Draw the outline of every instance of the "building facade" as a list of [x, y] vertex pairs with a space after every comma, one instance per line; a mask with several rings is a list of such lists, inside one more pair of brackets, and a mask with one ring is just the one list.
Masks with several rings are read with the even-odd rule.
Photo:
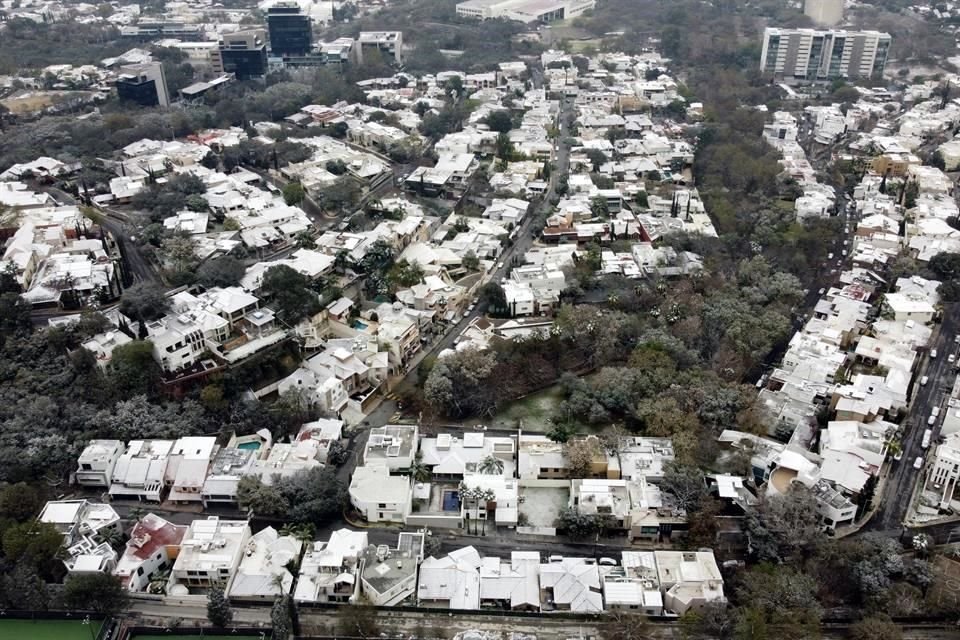
[[253, 29], [228, 34], [222, 36], [217, 50], [211, 54], [211, 62], [214, 72], [219, 74], [232, 73], [239, 80], [261, 77], [267, 73], [266, 35], [263, 29]]
[[877, 78], [882, 76], [891, 42], [890, 34], [873, 31], [857, 31], [766, 28], [764, 33], [760, 67], [763, 72], [787, 79], [813, 81], [846, 78]]
[[281, 2], [269, 7], [267, 14], [267, 21], [271, 53], [278, 56], [303, 56], [310, 52], [312, 47], [312, 24], [309, 15], [304, 14], [296, 2]]
[[143, 106], [156, 106], [167, 107], [170, 103], [168, 90], [162, 64], [158, 61], [121, 67], [116, 83], [118, 97], [122, 100], [134, 102]]

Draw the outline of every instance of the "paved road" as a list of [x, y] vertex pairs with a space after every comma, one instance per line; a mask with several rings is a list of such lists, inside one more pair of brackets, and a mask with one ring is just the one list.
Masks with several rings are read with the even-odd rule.
[[[903, 455], [899, 462], [893, 462], [893, 468], [888, 476], [881, 505], [867, 526], [871, 531], [892, 531], [900, 527], [907, 513], [917, 480], [923, 474], [912, 466], [916, 458], [927, 453], [920, 447], [924, 431], [928, 428], [927, 421], [933, 407], [943, 407], [955, 380], [954, 366], [948, 362], [948, 355], [957, 351], [954, 341], [960, 327], [960, 304], [945, 304], [942, 323], [934, 337], [931, 349], [938, 350], [938, 357], [934, 359], [925, 356], [915, 379], [927, 376], [929, 381], [923, 387], [917, 382], [914, 386], [914, 394], [907, 419], [903, 423], [902, 447]], [[939, 436], [940, 420], [933, 427], [933, 441]]]

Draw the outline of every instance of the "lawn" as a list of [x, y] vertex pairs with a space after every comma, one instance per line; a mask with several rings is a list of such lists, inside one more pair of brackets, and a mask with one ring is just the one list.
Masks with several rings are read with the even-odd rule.
[[0, 638], [15, 640], [90, 640], [97, 637], [102, 622], [94, 620], [87, 626], [80, 620], [37, 620], [3, 619], [0, 623]]

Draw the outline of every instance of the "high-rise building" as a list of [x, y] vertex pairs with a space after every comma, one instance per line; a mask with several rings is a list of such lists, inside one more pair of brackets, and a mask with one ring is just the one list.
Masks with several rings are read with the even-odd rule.
[[310, 52], [312, 47], [312, 26], [310, 16], [304, 13], [296, 2], [286, 1], [275, 4], [268, 9], [267, 18], [271, 53], [278, 56], [303, 56]]
[[875, 78], [882, 76], [891, 42], [890, 34], [873, 31], [856, 31], [766, 28], [764, 34], [760, 66], [761, 71], [788, 79], [813, 81], [838, 79]]
[[218, 49], [211, 54], [211, 61], [214, 72], [219, 74], [228, 73], [233, 73], [237, 79], [241, 80], [264, 76], [267, 72], [266, 34], [263, 29], [250, 29], [221, 36]]
[[819, 26], [832, 27], [837, 25], [843, 20], [844, 6], [844, 0], [804, 0], [803, 7], [805, 15], [809, 17]]
[[144, 106], [156, 106], [167, 107], [170, 103], [168, 91], [162, 64], [157, 61], [133, 65], [128, 65], [120, 67], [116, 83], [117, 94], [120, 99], [135, 102]]

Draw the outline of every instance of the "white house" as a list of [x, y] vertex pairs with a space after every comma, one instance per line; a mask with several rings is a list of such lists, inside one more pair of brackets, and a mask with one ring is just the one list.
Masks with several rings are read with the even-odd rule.
[[116, 498], [145, 500], [159, 503], [170, 482], [167, 477], [167, 469], [170, 453], [175, 443], [171, 440], [135, 440], [130, 442], [123, 454], [119, 458], [113, 470], [109, 492], [112, 497]]
[[420, 540], [419, 550], [410, 545], [400, 545], [398, 549], [390, 549], [387, 545], [368, 546], [363, 555], [363, 568], [361, 574], [361, 591], [374, 606], [393, 606], [416, 594], [417, 570], [422, 552], [422, 536], [417, 536]]
[[77, 484], [84, 486], [92, 486], [109, 487], [115, 466], [125, 449], [124, 444], [118, 440], [92, 440], [83, 451], [78, 459], [78, 466], [74, 475]]
[[172, 569], [167, 594], [172, 595], [187, 595], [192, 588], [205, 589], [214, 584], [223, 584], [225, 591], [229, 592], [234, 574], [244, 553], [251, 535], [247, 521], [220, 520], [217, 516], [211, 516], [205, 519], [192, 521], [181, 543], [181, 548]]
[[[147, 514], [136, 523], [131, 531], [125, 550], [113, 572], [114, 576], [120, 579], [125, 589], [132, 592], [148, 591], [152, 581], [172, 566], [172, 559], [176, 557], [180, 544], [188, 530], [187, 526], [173, 524], [154, 514]], [[165, 582], [157, 591], [161, 592], [167, 587]]]
[[474, 547], [470, 546], [455, 550], [443, 558], [430, 557], [421, 562], [417, 594], [418, 606], [463, 610], [474, 610], [480, 607], [480, 579], [479, 568], [482, 562], [479, 554]]
[[386, 467], [378, 465], [368, 465], [355, 468], [349, 488], [349, 496], [351, 504], [369, 523], [382, 522], [403, 522], [411, 511], [412, 499], [412, 490], [409, 476], [392, 476]]
[[344, 603], [353, 602], [359, 593], [359, 585], [358, 574], [363, 556], [368, 546], [368, 534], [364, 531], [353, 531], [346, 529], [339, 529], [332, 533], [329, 540], [325, 542], [316, 542], [308, 548], [300, 564], [300, 573], [293, 598], [298, 602]]
[[292, 536], [286, 535], [282, 536], [272, 527], [268, 526], [249, 538], [243, 550], [243, 554], [232, 581], [229, 591], [230, 598], [250, 600], [268, 600], [273, 601], [276, 597], [289, 593], [293, 585], [293, 576], [287, 568], [289, 564], [299, 561], [303, 543]]
[[658, 551], [654, 552], [660, 586], [664, 594], [664, 606], [666, 610], [681, 616], [691, 609], [696, 610], [711, 602], [725, 602], [722, 577], [712, 551]]
[[169, 499], [176, 502], [202, 502], [203, 487], [214, 455], [216, 444], [216, 437], [185, 437], [177, 440], [171, 450], [167, 468], [167, 477], [170, 481], [171, 487]]

